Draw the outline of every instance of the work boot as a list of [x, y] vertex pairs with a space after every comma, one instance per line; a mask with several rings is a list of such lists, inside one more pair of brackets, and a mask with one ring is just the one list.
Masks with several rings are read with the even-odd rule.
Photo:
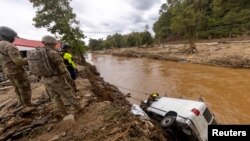
[[23, 106], [26, 107], [36, 107], [36, 104], [35, 104], [30, 101], [25, 101], [24, 103], [23, 101]]
[[31, 106], [27, 107], [23, 107], [25, 108], [21, 110], [23, 111], [21, 112], [26, 113], [30, 113], [36, 110], [36, 108], [34, 107], [29, 107]]

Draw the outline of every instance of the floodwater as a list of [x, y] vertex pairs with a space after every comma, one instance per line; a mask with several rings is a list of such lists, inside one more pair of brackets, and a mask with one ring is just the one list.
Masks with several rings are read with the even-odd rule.
[[109, 55], [96, 55], [88, 54], [87, 61], [96, 66], [101, 75], [104, 79], [106, 81], [117, 86], [123, 93], [130, 93], [132, 97], [128, 99], [131, 103], [139, 104], [141, 100], [147, 99], [149, 93], [156, 92], [163, 96], [166, 95], [170, 97], [182, 97], [186, 99], [191, 99], [198, 100], [201, 96], [216, 117], [217, 121], [222, 124], [250, 124], [250, 70], [246, 69], [237, 69], [216, 67], [178, 62], [172, 62], [161, 60], [155, 60], [144, 58], [137, 58], [117, 57]]

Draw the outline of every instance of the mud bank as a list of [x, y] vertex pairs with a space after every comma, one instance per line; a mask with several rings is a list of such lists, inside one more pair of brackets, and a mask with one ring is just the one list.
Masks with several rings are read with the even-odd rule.
[[102, 140], [105, 141], [128, 140], [130, 141], [135, 140], [152, 141], [150, 140], [162, 141], [166, 140], [161, 129], [147, 120], [143, 120], [131, 114], [130, 111], [131, 106], [124, 96], [115, 86], [103, 81], [95, 67], [88, 64], [78, 67], [79, 73], [79, 77], [76, 81], [77, 89], [76, 97], [80, 102], [84, 110], [80, 113], [75, 114], [73, 109], [65, 103], [69, 115], [64, 119], [57, 119], [54, 114], [53, 109], [53, 105], [47, 95], [43, 86], [41, 83], [37, 82], [32, 83], [32, 101], [37, 105], [35, 109], [30, 110], [20, 109], [15, 109], [16, 99], [13, 88], [8, 89], [1, 91], [0, 100], [0, 104], [4, 103], [0, 110], [0, 141], [11, 140], [19, 140], [24, 141], [28, 140], [33, 141], [54, 141], [58, 140], [63, 141], [73, 140], [96, 141]]
[[172, 61], [183, 62], [187, 62], [199, 64], [228, 67], [241, 68], [250, 68], [250, 43], [249, 39], [244, 41], [235, 41], [202, 43], [197, 43], [196, 45], [198, 53], [194, 54], [190, 54], [182, 53], [190, 46], [187, 44], [175, 44], [158, 46], [149, 48], [137, 47], [131, 48], [113, 49], [102, 51], [96, 51], [93, 53], [104, 54], [109, 54], [117, 56], [130, 57], [145, 57], [155, 59], [167, 60]]

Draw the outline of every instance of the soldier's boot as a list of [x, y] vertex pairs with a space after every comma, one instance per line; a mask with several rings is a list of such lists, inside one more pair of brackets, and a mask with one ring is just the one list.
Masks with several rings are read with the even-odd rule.
[[37, 109], [34, 107], [25, 107], [21, 110], [25, 113], [29, 113], [35, 111]]

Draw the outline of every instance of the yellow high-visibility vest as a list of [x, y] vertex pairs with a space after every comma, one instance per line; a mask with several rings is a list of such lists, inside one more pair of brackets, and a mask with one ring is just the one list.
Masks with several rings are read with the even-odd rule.
[[76, 66], [73, 60], [72, 59], [73, 56], [69, 53], [64, 53], [63, 58], [63, 59], [68, 60], [69, 63], [69, 65], [70, 63], [75, 70]]

